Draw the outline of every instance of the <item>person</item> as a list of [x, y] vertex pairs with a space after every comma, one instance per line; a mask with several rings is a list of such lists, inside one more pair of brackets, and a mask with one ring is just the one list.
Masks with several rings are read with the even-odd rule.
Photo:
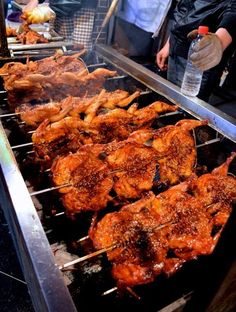
[[198, 26], [208, 26], [210, 31], [200, 42], [195, 45], [194, 52], [191, 57], [193, 64], [204, 71], [200, 90], [198, 97], [206, 101], [208, 101], [214, 87], [219, 85], [222, 73], [230, 56], [235, 48], [236, 28], [236, 0], [206, 1], [208, 0], [179, 0], [174, 11], [174, 18], [169, 37], [162, 49], [156, 54], [156, 63], [162, 71], [167, 70], [167, 79], [177, 85], [181, 86], [187, 60], [189, 47], [191, 43], [191, 39], [195, 38]]
[[163, 23], [170, 7], [172, 0], [136, 0], [138, 1], [130, 0], [124, 0], [119, 3], [119, 8], [116, 15], [116, 23], [114, 39], [114, 44], [126, 51], [126, 54], [132, 57], [148, 57], [152, 52], [154, 41], [153, 37], [157, 37]]
[[[66, 39], [73, 41], [75, 45], [83, 45], [87, 49], [92, 49], [92, 35], [97, 4], [99, 0], [89, 0], [75, 1], [53, 0], [49, 0], [49, 6], [54, 10], [56, 14], [56, 18], [54, 22], [54, 28], [57, 33], [62, 36]], [[44, 2], [44, 0], [30, 0], [24, 10], [31, 10], [39, 4]], [[68, 5], [69, 2], [71, 2], [69, 5], [69, 10], [65, 9], [64, 4]]]

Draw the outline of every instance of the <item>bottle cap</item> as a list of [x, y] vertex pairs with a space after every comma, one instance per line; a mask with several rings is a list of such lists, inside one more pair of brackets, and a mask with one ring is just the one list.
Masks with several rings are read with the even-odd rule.
[[203, 35], [208, 33], [209, 31], [209, 27], [207, 26], [199, 26], [198, 29], [198, 34], [199, 34]]

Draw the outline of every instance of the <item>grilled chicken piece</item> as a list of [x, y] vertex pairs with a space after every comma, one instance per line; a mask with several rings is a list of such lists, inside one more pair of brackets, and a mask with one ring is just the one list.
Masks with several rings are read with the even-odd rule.
[[125, 140], [134, 129], [135, 129], [132, 123], [132, 114], [121, 108], [117, 108], [110, 111], [105, 114], [94, 117], [90, 125], [96, 129], [97, 129], [97, 134], [92, 135], [92, 141], [95, 143], [106, 143], [110, 142], [114, 140]]
[[123, 140], [127, 139], [130, 134], [134, 131], [146, 127], [150, 127], [153, 121], [162, 113], [162, 114], [168, 111], [176, 111], [179, 107], [160, 102], [158, 101], [151, 104], [144, 108], [135, 110], [134, 112], [130, 111], [126, 111], [118, 108], [111, 111], [106, 114], [97, 116], [92, 120], [91, 125], [98, 130], [98, 136], [93, 136], [92, 138], [93, 142], [100, 143], [98, 142], [106, 143], [116, 139], [117, 140]]
[[14, 108], [20, 104], [28, 103], [32, 101], [40, 103], [51, 100], [55, 101], [59, 101], [69, 95], [74, 96], [85, 96], [86, 94], [90, 94], [90, 96], [97, 94], [102, 88], [106, 78], [115, 76], [117, 72], [103, 68], [99, 68], [90, 73], [88, 71], [83, 61], [78, 59], [82, 52], [72, 56], [56, 56], [35, 62], [30, 61], [25, 64], [14, 62], [3, 66], [0, 70], [0, 74], [7, 74], [4, 78], [4, 87], [8, 92], [8, 99], [12, 108]]
[[[117, 198], [127, 199], [140, 197], [143, 191], [151, 189], [156, 170], [156, 165], [155, 152], [152, 148], [143, 146], [134, 142], [124, 142], [113, 142], [109, 144], [87, 144], [81, 147], [76, 153], [56, 158], [52, 166], [53, 181], [56, 186], [59, 186], [69, 182], [69, 172], [71, 175], [71, 180], [76, 179], [75, 174], [81, 179], [84, 173], [84, 169], [79, 160], [87, 155], [93, 159], [97, 159], [99, 163], [104, 163], [109, 179], [113, 182], [109, 191], [113, 188], [117, 195]], [[63, 197], [63, 202], [67, 210], [71, 213], [76, 213], [82, 210], [98, 210], [98, 208], [86, 207], [85, 205], [79, 209], [77, 208], [80, 203], [80, 199], [78, 199], [79, 204], [75, 199], [79, 198], [80, 194], [80, 190], [78, 186], [71, 188], [66, 188], [67, 195]], [[73, 171], [67, 172], [66, 179], [64, 173], [65, 171], [63, 166], [73, 162]], [[89, 181], [93, 179], [92, 166], [91, 171], [87, 170], [86, 176]], [[99, 209], [105, 209], [107, 201], [100, 202]], [[97, 193], [90, 192], [90, 201], [93, 201]], [[66, 200], [74, 198], [74, 203], [70, 200]], [[65, 192], [64, 189], [60, 192]], [[96, 174], [96, 167], [94, 170]]]
[[56, 156], [66, 154], [71, 151], [72, 152], [76, 152], [81, 145], [84, 144], [92, 143], [90, 138], [89, 131], [93, 131], [90, 129], [88, 129], [87, 125], [79, 118], [67, 117], [59, 121], [49, 124], [48, 120], [43, 121], [37, 129], [32, 136], [32, 140], [34, 144], [35, 153], [38, 160], [43, 160], [51, 164], [51, 162]]
[[192, 120], [182, 120], [178, 122], [174, 125], [167, 126], [162, 128], [155, 132], [152, 145], [157, 152], [158, 156], [159, 170], [161, 181], [166, 182], [166, 184], [172, 185], [185, 180], [188, 177], [194, 172], [194, 168], [196, 164], [196, 151], [194, 139], [190, 131], [195, 128], [207, 124], [206, 120], [200, 121], [190, 119]]
[[[85, 113], [88, 109], [97, 99], [98, 95], [91, 97], [74, 97], [70, 96], [66, 98], [59, 102], [51, 102], [44, 104], [34, 105], [24, 104], [16, 108], [16, 112], [20, 113], [20, 118], [28, 125], [35, 127], [44, 120], [49, 119], [52, 123], [53, 119], [60, 120], [69, 106], [72, 109], [69, 109], [67, 115], [72, 116], [78, 117], [81, 113]], [[106, 92], [105, 90], [102, 99], [104, 100], [101, 104], [102, 108], [114, 107], [126, 104], [127, 106], [135, 97], [139, 96], [140, 92], [138, 91], [134, 92], [131, 96], [127, 91], [121, 90], [117, 90], [113, 92]], [[93, 109], [90, 113], [97, 113], [97, 109]]]
[[59, 102], [55, 103], [54, 102], [50, 102], [50, 103], [38, 105], [33, 106], [28, 104], [24, 104], [17, 108], [15, 112], [20, 113], [20, 117], [22, 121], [23, 121], [28, 125], [35, 127], [37, 127], [38, 123], [39, 123], [46, 119], [50, 119], [50, 117], [56, 115], [60, 112], [61, 106]]
[[49, 42], [47, 38], [46, 38], [42, 35], [35, 31], [30, 28], [28, 24], [24, 23], [23, 26], [23, 31], [19, 34], [17, 35], [17, 39], [23, 44], [32, 44], [43, 43], [47, 43]]
[[113, 92], [112, 92], [110, 96], [107, 99], [103, 106], [105, 108], [114, 109], [116, 106], [121, 107], [125, 107], [131, 103], [135, 98], [139, 97], [140, 93], [140, 91], [136, 91], [130, 95], [127, 91], [122, 90], [122, 93], [121, 90], [117, 90]]
[[112, 263], [112, 275], [117, 282], [118, 286], [131, 286], [148, 283], [154, 280], [156, 276], [162, 273], [173, 274], [188, 260], [196, 259], [200, 255], [212, 254], [224, 226], [229, 218], [232, 208], [232, 204], [236, 202], [236, 178], [227, 175], [227, 169], [231, 161], [236, 157], [236, 152], [223, 165], [213, 172], [175, 186], [155, 197], [153, 193], [149, 193], [142, 199], [132, 204], [123, 207], [119, 212], [109, 213], [90, 229], [89, 235], [96, 249], [115, 247], [107, 253], [108, 258]]
[[98, 93], [103, 87], [105, 80], [109, 77], [113, 77], [116, 75], [116, 71], [112, 71], [102, 68], [97, 68], [94, 72], [87, 74], [86, 70], [78, 72], [68, 72], [56, 71], [49, 75], [38, 74], [29, 74], [19, 79], [15, 79], [11, 80], [9, 85], [8, 83], [10, 79], [6, 82], [4, 86], [7, 91], [8, 89], [8, 99], [12, 107], [16, 107], [21, 104], [28, 103], [33, 101], [37, 103], [53, 100], [54, 101], [59, 101], [70, 95], [77, 97], [82, 97], [88, 94], [92, 96]]
[[6, 36], [9, 37], [16, 37], [17, 35], [17, 29], [15, 28], [13, 28], [9, 26], [7, 26], [6, 29]]
[[134, 116], [133, 121], [134, 122], [136, 126], [142, 126], [151, 125], [155, 119], [156, 118], [161, 114], [163, 114], [167, 112], [174, 112], [178, 109], [178, 105], [170, 105], [164, 102], [160, 101], [156, 101], [149, 105], [134, 112]]
[[5, 63], [0, 69], [0, 75], [8, 75], [4, 77], [4, 81], [9, 79], [9, 77], [13, 76], [21, 78], [30, 74], [35, 73], [39, 74], [48, 75], [59, 71], [64, 72], [80, 72], [86, 69], [84, 62], [78, 57], [85, 53], [85, 50], [75, 54], [67, 56], [64, 56], [62, 52], [59, 49], [54, 55], [40, 60], [34, 61], [28, 61], [24, 64], [19, 62], [13, 62]]
[[77, 153], [56, 159], [51, 169], [55, 185], [60, 185], [71, 184], [67, 187], [64, 187], [59, 190], [62, 195], [62, 201], [68, 213], [77, 213], [81, 211], [86, 211], [91, 210], [95, 211], [105, 208], [110, 198], [109, 193], [113, 185], [112, 176], [106, 164], [100, 160], [88, 150]]
[[[115, 193], [118, 200], [122, 199], [123, 200], [140, 198], [144, 192], [152, 189], [154, 182], [156, 183], [156, 174], [159, 168], [159, 163], [163, 164], [163, 159], [167, 159], [168, 154], [159, 155], [157, 150], [152, 147], [143, 145], [143, 141], [151, 136], [155, 136], [158, 130], [143, 129], [143, 136], [140, 136], [141, 129], [131, 135], [127, 140], [118, 142], [113, 141], [113, 142], [106, 144], [87, 144], [81, 147], [76, 153], [74, 159], [75, 163], [81, 153], [84, 154], [92, 155], [106, 164], [110, 171], [113, 182], [112, 188]], [[173, 181], [166, 181], [166, 176], [159, 175], [159, 183], [168, 182], [168, 186]], [[172, 169], [176, 179], [180, 180], [182, 176], [175, 172], [171, 166], [168, 170], [170, 173]], [[67, 203], [66, 208], [76, 213], [77, 211]], [[73, 155], [68, 155], [68, 162], [73, 160]], [[188, 169], [188, 162], [181, 165], [183, 169], [185, 167]], [[202, 123], [194, 121], [190, 125], [199, 125]], [[193, 176], [194, 172], [193, 167], [189, 174]], [[186, 127], [186, 121], [182, 123], [182, 127]], [[162, 224], [171, 221], [169, 220], [163, 220]], [[65, 164], [67, 157], [62, 157]], [[68, 193], [74, 193], [69, 188]], [[54, 170], [54, 173], [59, 174], [57, 170]], [[164, 164], [167, 169], [169, 164]], [[57, 186], [60, 185], [53, 179]], [[171, 217], [171, 212], [167, 215]], [[180, 152], [182, 150], [178, 147], [177, 147]], [[188, 127], [190, 127], [189, 122], [188, 120]], [[58, 170], [62, 170], [59, 166]], [[177, 194], [176, 190], [173, 194]], [[176, 128], [180, 127], [179, 124]], [[80, 169], [78, 168], [77, 174]], [[170, 203], [167, 204], [171, 207]], [[186, 178], [188, 177], [186, 172]], [[80, 163], [78, 163], [79, 168]]]
[[114, 178], [114, 189], [119, 198], [123, 198], [127, 199], [132, 198], [136, 198], [140, 197], [141, 193], [152, 188], [154, 178], [156, 173], [157, 161], [157, 156], [154, 149], [133, 142], [129, 142], [109, 154], [106, 161], [111, 169], [114, 173], [113, 180]]
[[[70, 140], [72, 140], [73, 152], [75, 147], [74, 143], [77, 139], [77, 146], [78, 148], [83, 141], [83, 144], [92, 143], [107, 143], [116, 140], [123, 140], [128, 138], [129, 134], [138, 128], [141, 128], [141, 122], [140, 120], [137, 126], [132, 122], [133, 115], [125, 110], [120, 108], [109, 111], [107, 114], [97, 116], [93, 118], [91, 123], [81, 121], [78, 121], [78, 117], [66, 117], [66, 122], [62, 119], [55, 124], [48, 125], [48, 121], [44, 121], [36, 130], [32, 137], [32, 139], [37, 156], [42, 159], [52, 159], [56, 153], [60, 154], [60, 149], [63, 148], [63, 139], [65, 142], [64, 146], [67, 146], [67, 150], [69, 153]], [[164, 111], [165, 111], [169, 108], [170, 111], [178, 109], [177, 107], [166, 104]], [[60, 128], [60, 131], [53, 131], [53, 135], [49, 134], [54, 128], [56, 129]], [[144, 120], [146, 126], [146, 117]], [[72, 128], [70, 134], [70, 126]], [[57, 152], [57, 145], [59, 149]], [[76, 130], [77, 125], [78, 129]], [[157, 117], [158, 113], [156, 113]]]

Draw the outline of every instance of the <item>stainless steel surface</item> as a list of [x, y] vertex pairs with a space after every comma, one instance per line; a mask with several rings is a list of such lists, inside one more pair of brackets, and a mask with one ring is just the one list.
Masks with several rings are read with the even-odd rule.
[[46, 43], [28, 44], [19, 44], [13, 43], [15, 44], [9, 44], [8, 47], [10, 50], [15, 51], [35, 50], [36, 50], [57, 48], [66, 47], [72, 46], [74, 44], [70, 41], [57, 41], [55, 42]]
[[95, 46], [97, 54], [102, 56], [107, 61], [136, 79], [147, 86], [151, 89], [167, 98], [172, 102], [180, 106], [184, 110], [199, 119], [206, 119], [209, 121], [209, 125], [226, 137], [235, 142], [236, 142], [236, 119], [233, 118], [212, 106], [196, 97], [189, 97], [184, 95], [180, 92], [180, 88], [149, 70], [117, 52], [115, 49], [105, 45], [100, 44]]
[[60, 311], [64, 312], [66, 306], [66, 311], [74, 312], [76, 309], [59, 270], [55, 265], [54, 258], [49, 244], [38, 216], [14, 157], [10, 147], [2, 125], [0, 123], [0, 168], [2, 172], [0, 180], [0, 202], [12, 233], [16, 250], [19, 258], [27, 285], [31, 295], [34, 307], [36, 311]]

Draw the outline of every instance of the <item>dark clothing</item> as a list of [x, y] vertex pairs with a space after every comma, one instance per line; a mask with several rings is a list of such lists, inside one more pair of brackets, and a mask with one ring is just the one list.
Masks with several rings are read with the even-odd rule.
[[171, 33], [171, 53], [187, 58], [188, 51], [190, 43], [191, 42], [186, 40], [188, 33], [193, 30], [198, 28], [198, 26], [203, 25], [209, 27], [209, 31], [214, 33], [217, 29], [221, 27], [226, 28], [234, 40], [236, 37], [236, 0], [180, 0], [175, 10], [174, 15], [174, 21]]
[[229, 32], [233, 39], [233, 43], [225, 50], [220, 64], [211, 69], [204, 72], [200, 91], [198, 97], [206, 101], [208, 101], [210, 95], [213, 89], [219, 84], [220, 78], [229, 57], [232, 53], [235, 47], [236, 31], [236, 0], [180, 0], [174, 12], [174, 19], [170, 36], [170, 51], [168, 65], [168, 80], [180, 86], [181, 86], [182, 81], [185, 69], [188, 52], [191, 41], [186, 38], [189, 32], [197, 28], [201, 25], [209, 27], [209, 31], [214, 33], [219, 28], [225, 28]]
[[[81, 8], [90, 8], [95, 9], [97, 6], [98, 0], [49, 0], [49, 4], [51, 8], [55, 11], [56, 14], [62, 16], [70, 16], [77, 12]], [[46, 0], [39, 0], [39, 3], [42, 3]]]
[[153, 41], [151, 32], [147, 32], [133, 24], [130, 23], [118, 17], [116, 19], [116, 24], [114, 38], [114, 42], [116, 46], [122, 49], [124, 53], [130, 57], [142, 57], [146, 58], [150, 56], [152, 52]]

